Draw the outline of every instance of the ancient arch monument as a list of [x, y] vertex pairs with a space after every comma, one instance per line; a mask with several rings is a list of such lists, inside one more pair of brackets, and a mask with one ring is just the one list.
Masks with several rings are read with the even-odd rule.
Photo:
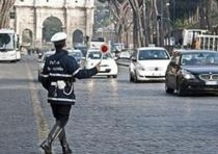
[[[68, 36], [67, 43], [67, 47], [71, 47], [77, 43], [83, 43], [86, 36], [91, 37], [92, 35], [94, 19], [94, 0], [16, 0], [13, 11], [15, 15], [13, 19], [11, 19], [11, 27], [15, 29], [15, 30], [19, 35], [21, 41], [24, 46], [27, 45], [29, 46], [31, 43], [31, 47], [35, 48], [36, 47], [42, 47], [45, 45], [51, 45], [50, 38], [56, 31], [62, 31], [66, 32]], [[28, 42], [29, 39], [32, 42]]]

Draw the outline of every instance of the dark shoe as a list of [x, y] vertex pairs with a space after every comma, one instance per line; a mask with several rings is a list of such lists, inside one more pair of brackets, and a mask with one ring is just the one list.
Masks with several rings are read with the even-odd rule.
[[64, 154], [72, 154], [72, 151], [69, 146], [67, 142], [66, 135], [64, 128], [63, 127], [61, 134], [60, 133], [59, 138], [61, 145], [63, 153]]
[[52, 149], [50, 144], [45, 140], [40, 146], [40, 147], [44, 150], [45, 154], [52, 154]]
[[61, 128], [59, 123], [57, 121], [56, 123], [51, 130], [49, 134], [47, 139], [44, 141], [43, 142], [40, 146], [45, 152], [45, 154], [52, 154], [52, 142], [59, 136], [62, 131], [62, 128]]
[[68, 145], [68, 148], [64, 149], [66, 148], [62, 148], [63, 150], [63, 154], [72, 154], [72, 151], [69, 147]]

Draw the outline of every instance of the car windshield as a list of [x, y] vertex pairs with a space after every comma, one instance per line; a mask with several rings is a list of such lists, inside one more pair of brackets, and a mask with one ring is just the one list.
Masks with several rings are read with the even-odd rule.
[[164, 60], [169, 59], [169, 57], [166, 51], [164, 50], [140, 50], [139, 52], [138, 59], [141, 60]]
[[196, 53], [187, 53], [182, 55], [181, 60], [181, 65], [218, 65], [218, 53], [214, 52], [215, 53], [207, 52], [200, 52]]
[[75, 58], [81, 58], [82, 56], [80, 52], [73, 52], [69, 53], [69, 55], [74, 57]]
[[88, 54], [88, 58], [93, 59], [101, 59], [101, 53], [97, 51], [95, 52], [89, 52]]
[[14, 35], [12, 34], [5, 33], [1, 33], [0, 36], [0, 51], [11, 50], [13, 50], [15, 47], [15, 42], [13, 41], [14, 39], [13, 40]]
[[[88, 58], [93, 59], [97, 59], [95, 60], [100, 59], [101, 59], [102, 55], [102, 53], [98, 51], [94, 52], [89, 52], [88, 54]], [[103, 59], [111, 59], [112, 57], [110, 53], [107, 53], [103, 55]]]

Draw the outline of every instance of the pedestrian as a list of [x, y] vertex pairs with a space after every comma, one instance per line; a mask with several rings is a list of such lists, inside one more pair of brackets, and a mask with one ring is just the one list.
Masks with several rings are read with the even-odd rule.
[[75, 104], [74, 86], [75, 78], [81, 79], [88, 78], [98, 73], [100, 62], [92, 69], [81, 69], [74, 58], [68, 55], [67, 51], [62, 48], [65, 46], [67, 35], [63, 32], [59, 32], [52, 36], [51, 40], [54, 44], [56, 50], [55, 54], [47, 58], [43, 69], [42, 76], [42, 84], [44, 88], [48, 91], [48, 102], [50, 104], [55, 120], [56, 121], [47, 138], [40, 146], [45, 152], [45, 154], [52, 154], [52, 142], [57, 138], [59, 138], [62, 148], [63, 154], [71, 154], [72, 152], [67, 142], [66, 135], [64, 127], [65, 127], [68, 121], [70, 113], [71, 106]]

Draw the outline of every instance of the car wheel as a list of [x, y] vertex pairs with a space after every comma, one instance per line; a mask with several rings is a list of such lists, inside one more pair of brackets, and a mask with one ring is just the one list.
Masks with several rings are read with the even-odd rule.
[[137, 76], [135, 73], [133, 80], [134, 78], [134, 82], [137, 83], [138, 83], [139, 79], [138, 81]]
[[129, 77], [130, 82], [133, 82], [133, 78], [131, 73], [130, 72]]
[[185, 96], [185, 89], [183, 88], [180, 87], [182, 86], [178, 86], [177, 90], [177, 94], [180, 96]]
[[38, 75], [38, 81], [41, 82], [42, 78], [39, 73]]
[[111, 77], [116, 78], [117, 78], [117, 75], [114, 75]]
[[170, 88], [165, 84], [165, 92], [169, 94], [173, 94], [174, 93], [174, 89]]

